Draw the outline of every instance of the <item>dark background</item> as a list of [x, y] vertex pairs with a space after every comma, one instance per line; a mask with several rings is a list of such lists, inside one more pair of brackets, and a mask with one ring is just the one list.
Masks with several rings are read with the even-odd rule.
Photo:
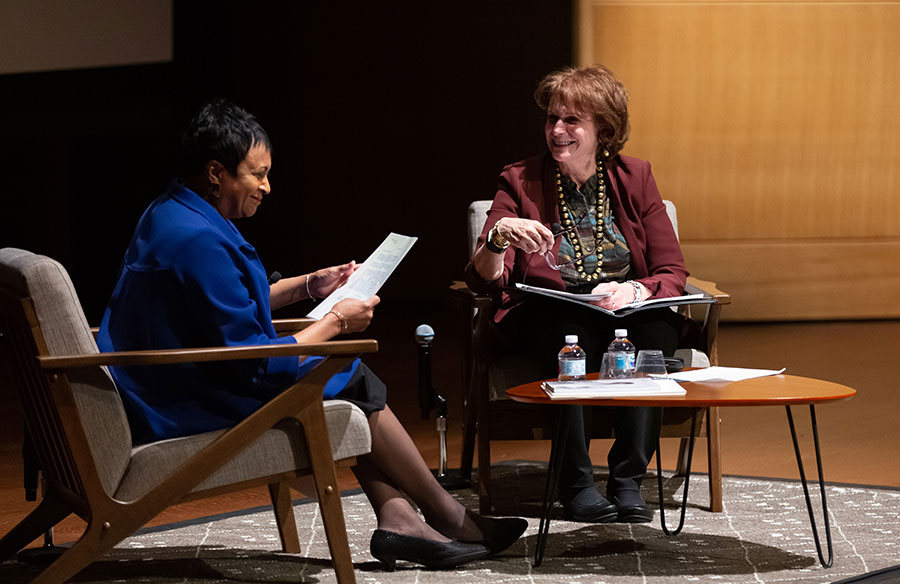
[[[570, 0], [465, 0], [454, 2], [174, 2], [174, 61], [164, 64], [0, 76], [2, 106], [0, 246], [22, 247], [60, 260], [70, 272], [90, 324], [98, 325], [115, 280], [121, 258], [140, 213], [173, 177], [179, 133], [200, 105], [214, 96], [227, 96], [257, 116], [273, 140], [272, 192], [253, 219], [237, 221], [238, 228], [257, 249], [267, 269], [291, 276], [352, 259], [362, 262], [390, 231], [420, 237], [418, 242], [380, 293], [383, 302], [367, 335], [381, 340], [382, 352], [367, 359], [396, 392], [415, 383], [415, 325], [426, 321], [436, 328], [435, 355], [455, 353], [458, 334], [447, 285], [461, 276], [466, 262], [465, 221], [469, 201], [492, 197], [501, 166], [543, 150], [542, 117], [532, 98], [533, 87], [544, 74], [572, 62], [572, 8]], [[457, 385], [456, 361], [449, 360], [437, 368], [444, 387]], [[312, 306], [302, 303], [275, 316], [303, 316]]]

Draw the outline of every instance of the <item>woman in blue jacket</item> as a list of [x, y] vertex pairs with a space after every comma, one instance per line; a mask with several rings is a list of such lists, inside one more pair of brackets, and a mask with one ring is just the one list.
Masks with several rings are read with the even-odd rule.
[[[315, 343], [367, 329], [379, 299], [344, 299], [321, 319], [293, 336], [279, 338], [272, 325], [271, 310], [307, 298], [323, 298], [345, 283], [357, 266], [353, 262], [270, 283], [254, 248], [245, 241], [231, 220], [252, 216], [270, 190], [271, 147], [268, 136], [252, 115], [223, 99], [206, 104], [183, 135], [182, 147], [185, 179], [173, 181], [166, 193], [151, 203], [139, 221], [123, 262], [119, 279], [103, 319], [98, 340], [101, 351], [286, 343]], [[352, 401], [367, 414], [372, 436], [372, 453], [359, 458], [354, 471], [376, 513], [378, 524], [371, 541], [371, 551], [390, 571], [396, 559], [413, 561], [429, 567], [444, 568], [491, 556], [509, 547], [524, 531], [528, 523], [519, 518], [491, 519], [466, 511], [434, 478], [408, 434], [385, 402], [385, 385], [358, 359], [327, 382], [324, 398]], [[232, 427], [305, 374], [322, 358], [311, 356], [232, 361], [227, 363], [194, 363], [157, 367], [111, 367], [123, 398], [136, 444]], [[423, 512], [423, 522], [409, 499]]]

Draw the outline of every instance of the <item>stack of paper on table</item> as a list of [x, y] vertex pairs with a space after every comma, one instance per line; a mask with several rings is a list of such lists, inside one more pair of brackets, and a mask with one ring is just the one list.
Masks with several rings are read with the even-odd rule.
[[682, 396], [686, 394], [686, 390], [670, 379], [633, 378], [629, 379], [615, 379], [551, 382], [544, 382], [541, 387], [551, 399], [603, 398], [649, 396]]
[[693, 382], [730, 382], [781, 374], [787, 369], [783, 368], [779, 370], [755, 369], [728, 367], [715, 366], [711, 367], [687, 371], [683, 371], [670, 374], [670, 377], [678, 381]]

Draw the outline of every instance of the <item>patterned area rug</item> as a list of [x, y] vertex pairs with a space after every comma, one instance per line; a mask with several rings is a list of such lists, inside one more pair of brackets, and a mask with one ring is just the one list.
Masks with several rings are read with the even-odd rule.
[[[822, 584], [900, 565], [900, 490], [838, 485], [826, 486], [835, 558], [833, 567], [825, 570], [818, 562], [800, 482], [724, 477], [724, 513], [709, 513], [706, 475], [694, 475], [690, 481], [689, 504], [682, 534], [667, 537], [659, 526], [659, 513], [652, 524], [580, 524], [562, 521], [557, 507], [542, 566], [534, 569], [532, 562], [546, 465], [529, 462], [507, 462], [494, 467], [502, 498], [497, 502], [500, 513], [528, 517], [530, 529], [514, 546], [497, 558], [472, 563], [453, 571], [424, 571], [400, 562], [396, 572], [386, 574], [369, 554], [368, 542], [375, 525], [369, 505], [362, 494], [344, 495], [343, 504], [358, 582], [367, 584], [432, 582], [440, 584], [515, 583], [666, 584], [680, 582]], [[304, 553], [296, 556], [277, 553], [279, 542], [270, 510], [256, 509], [146, 530], [120, 544], [113, 552], [81, 573], [74, 581], [88, 583], [130, 582], [151, 584], [202, 583], [335, 582], [316, 504], [300, 500], [295, 507]], [[671, 476], [665, 480], [666, 520], [671, 527], [677, 525], [683, 480]], [[12, 561], [0, 565], [0, 583], [25, 584], [39, 571], [33, 566]], [[658, 502], [654, 475], [645, 480], [645, 498], [655, 506]], [[812, 490], [820, 536], [825, 543], [817, 485]], [[477, 499], [471, 490], [455, 492], [466, 506], [477, 509]], [[597, 469], [598, 480], [602, 485], [604, 469]]]

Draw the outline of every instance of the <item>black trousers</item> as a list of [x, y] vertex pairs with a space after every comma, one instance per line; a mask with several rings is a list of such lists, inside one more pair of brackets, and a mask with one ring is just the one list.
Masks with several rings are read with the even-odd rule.
[[[579, 344], [586, 352], [588, 372], [598, 372], [603, 354], [614, 338], [614, 329], [623, 328], [628, 329], [628, 337], [638, 349], [661, 349], [666, 356], [671, 356], [677, 347], [684, 318], [668, 308], [641, 311], [625, 317], [612, 317], [595, 310], [567, 302], [539, 297], [529, 297], [525, 304], [517, 308], [515, 317], [501, 331], [512, 351], [527, 353], [539, 366], [543, 378], [555, 377], [558, 372], [557, 356], [567, 334], [578, 334]], [[621, 407], [612, 409], [616, 439], [607, 456], [610, 477], [607, 486], [607, 495], [612, 496], [623, 490], [638, 490], [658, 441], [662, 412], [660, 408]], [[560, 496], [565, 500], [581, 490], [594, 484], [592, 462], [589, 455], [592, 422], [596, 407], [575, 406], [572, 411], [560, 479]]]

